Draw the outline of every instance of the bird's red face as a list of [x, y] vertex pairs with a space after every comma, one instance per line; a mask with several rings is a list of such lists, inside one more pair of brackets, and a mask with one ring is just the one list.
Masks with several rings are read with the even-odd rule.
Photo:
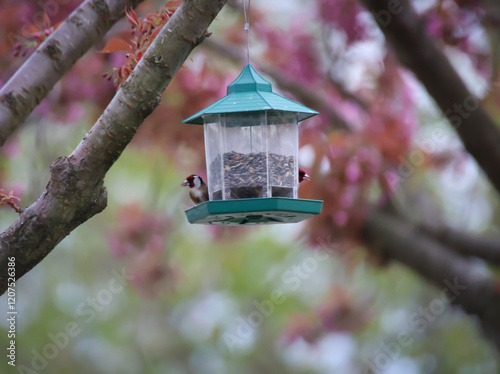
[[196, 175], [189, 175], [181, 185], [182, 186], [190, 186], [188, 187], [193, 188], [195, 186], [194, 182]]
[[188, 186], [191, 188], [199, 188], [203, 186], [204, 185], [204, 181], [203, 180], [200, 176], [196, 175], [193, 174], [193, 175], [188, 176], [185, 180], [181, 185], [182, 186]]
[[299, 169], [299, 183], [300, 183], [305, 180], [308, 180], [309, 182], [310, 178], [309, 175], [302, 169]]

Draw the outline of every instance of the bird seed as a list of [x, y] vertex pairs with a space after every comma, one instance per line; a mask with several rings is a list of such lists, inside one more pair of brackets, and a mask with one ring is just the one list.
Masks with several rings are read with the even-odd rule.
[[[294, 157], [269, 153], [266, 158], [266, 152], [244, 154], [233, 151], [223, 154], [223, 165], [222, 169], [220, 155], [210, 164], [211, 180], [220, 183], [221, 179], [221, 170], [224, 170], [225, 199], [237, 199], [267, 197], [268, 179], [267, 167], [269, 170], [269, 185], [272, 189], [272, 197], [293, 197], [293, 188], [295, 180], [294, 175]], [[218, 185], [213, 194], [213, 200], [222, 200], [222, 186]]]

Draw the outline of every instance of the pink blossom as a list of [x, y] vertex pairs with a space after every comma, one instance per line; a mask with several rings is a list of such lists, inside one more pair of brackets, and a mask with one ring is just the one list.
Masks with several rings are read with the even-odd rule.
[[346, 225], [348, 220], [348, 216], [346, 212], [342, 210], [340, 210], [335, 213], [333, 218], [335, 223], [339, 226], [344, 226]]
[[9, 141], [8, 140], [2, 148], [2, 150], [8, 158], [11, 158], [17, 155], [20, 151], [20, 147], [17, 141], [13, 140]]
[[310, 34], [304, 31], [304, 25], [300, 22], [296, 22], [285, 33], [281, 30], [277, 30], [267, 27], [262, 23], [258, 23], [255, 28], [262, 38], [266, 41], [268, 48], [266, 55], [267, 59], [291, 78], [307, 84], [311, 84], [317, 82], [321, 79], [322, 73], [320, 70], [321, 65], [319, 59], [319, 54], [317, 50], [317, 40]]
[[345, 209], [349, 209], [352, 205], [354, 201], [354, 194], [351, 192], [353, 191], [346, 191], [341, 195], [340, 200], [340, 205]]
[[368, 169], [370, 173], [374, 175], [378, 173], [381, 167], [381, 160], [380, 155], [376, 154], [372, 155], [368, 160]]
[[393, 193], [396, 190], [400, 182], [398, 174], [394, 171], [388, 171], [384, 173], [383, 178], [384, 178], [387, 185]]
[[358, 14], [363, 10], [357, 1], [349, 0], [319, 0], [319, 17], [327, 24], [335, 26], [343, 30], [347, 37], [347, 43], [349, 44], [361, 40], [366, 34], [357, 20]]
[[85, 114], [85, 109], [83, 105], [79, 102], [74, 102], [70, 103], [68, 111], [67, 110], [66, 121], [69, 123], [75, 123], [79, 121]]
[[346, 178], [348, 182], [353, 183], [357, 181], [358, 181], [361, 176], [362, 173], [358, 163], [354, 160], [350, 160], [352, 161], [349, 161], [346, 167], [345, 172]]

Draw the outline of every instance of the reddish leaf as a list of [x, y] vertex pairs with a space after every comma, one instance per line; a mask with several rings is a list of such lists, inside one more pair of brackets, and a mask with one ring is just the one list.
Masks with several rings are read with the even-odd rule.
[[51, 24], [50, 19], [46, 12], [44, 12], [43, 21], [44, 29], [50, 29]]
[[103, 50], [102, 50], [98, 53], [111, 53], [121, 51], [129, 50], [130, 48], [130, 44], [129, 42], [122, 39], [112, 39], [107, 43]]
[[171, 0], [173, 1], [169, 1], [165, 6], [165, 7], [170, 9], [171, 8], [175, 8], [179, 7], [182, 2], [182, 0]]
[[151, 36], [151, 42], [153, 41], [161, 30], [161, 27], [157, 27]]
[[131, 24], [136, 26], [140, 23], [139, 22], [137, 15], [133, 9], [131, 9], [130, 12], [125, 11], [126, 13], [127, 18]]
[[32, 36], [36, 33], [41, 31], [42, 30], [38, 25], [34, 24], [32, 24], [23, 32], [24, 36]]

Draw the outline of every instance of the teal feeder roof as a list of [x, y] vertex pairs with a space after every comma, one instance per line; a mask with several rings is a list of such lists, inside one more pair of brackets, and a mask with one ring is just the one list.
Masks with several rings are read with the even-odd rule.
[[234, 82], [227, 87], [227, 95], [204, 109], [183, 121], [183, 123], [203, 125], [203, 115], [210, 114], [236, 113], [269, 110], [285, 111], [298, 113], [298, 122], [302, 121], [320, 113], [316, 111], [272, 92], [272, 85], [258, 74], [252, 66], [248, 64]]

